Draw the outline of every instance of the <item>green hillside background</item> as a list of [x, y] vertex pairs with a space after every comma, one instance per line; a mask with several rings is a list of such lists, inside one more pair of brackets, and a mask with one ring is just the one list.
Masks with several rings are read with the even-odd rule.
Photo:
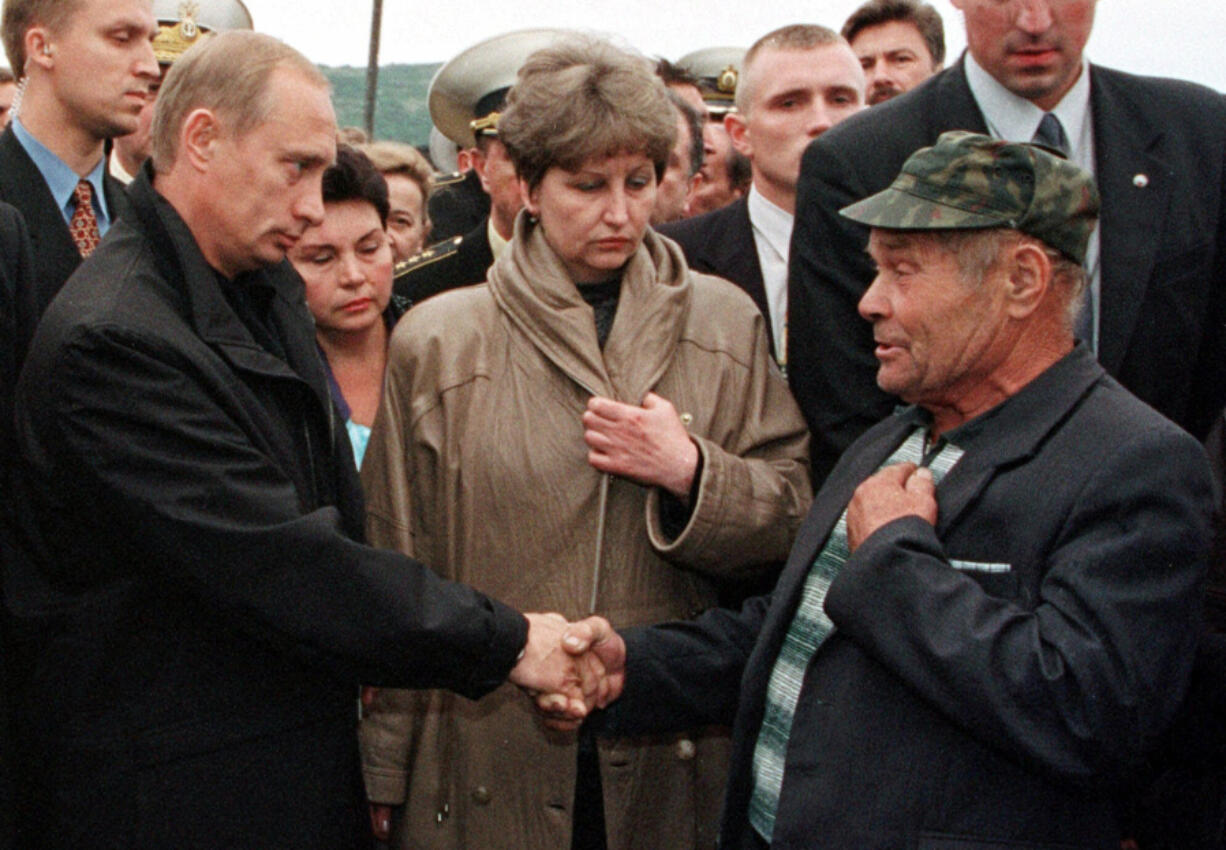
[[[441, 64], [392, 64], [380, 66], [378, 82], [375, 121], [375, 137], [406, 142], [415, 145], [428, 145], [430, 121], [426, 100], [428, 84]], [[332, 85], [334, 109], [340, 126], [363, 126], [364, 95], [366, 82], [366, 67], [341, 66], [337, 67], [320, 66]]]

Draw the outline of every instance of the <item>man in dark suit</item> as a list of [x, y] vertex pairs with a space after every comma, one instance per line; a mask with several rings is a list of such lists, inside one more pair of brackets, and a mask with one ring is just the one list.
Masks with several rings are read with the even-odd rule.
[[370, 825], [359, 773], [355, 713], [359, 684], [448, 688], [475, 699], [508, 678], [527, 687], [578, 690], [578, 670], [563, 662], [557, 616], [522, 615], [462, 585], [444, 582], [415, 560], [363, 545], [364, 510], [349, 445], [330, 398], [300, 280], [284, 253], [324, 213], [320, 181], [336, 150], [336, 128], [326, 80], [310, 61], [274, 38], [231, 30], [189, 50], [167, 73], [154, 121], [152, 165], [131, 184], [132, 211], [70, 279], [41, 321], [18, 383], [14, 420], [19, 458], [8, 497], [23, 506], [16, 518], [23, 557], [4, 576], [25, 669], [15, 694], [24, 762], [26, 847], [239, 847], [356, 848], [369, 844]]
[[874, 361], [870, 333], [855, 317], [856, 304], [874, 274], [862, 251], [868, 230], [837, 215], [839, 208], [886, 187], [906, 157], [950, 129], [966, 129], [1016, 141], [1031, 141], [1050, 112], [1059, 123], [1071, 159], [1095, 174], [1103, 199], [1103, 213], [1087, 259], [1092, 299], [1080, 332], [1108, 372], [1145, 401], [1202, 439], [1226, 398], [1226, 103], [1221, 94], [1184, 82], [1143, 78], [1087, 64], [1081, 54], [1092, 25], [1095, 0], [998, 4], [995, 0], [956, 0], [964, 14], [969, 50], [960, 62], [917, 89], [855, 117], [813, 143], [803, 158], [789, 279], [790, 316], [789, 381], [813, 433], [813, 469], [816, 482], [829, 472], [840, 454], [865, 429], [888, 414], [896, 401], [873, 385]]
[[872, 230], [868, 248], [879, 272], [858, 307], [872, 325], [880, 386], [913, 404], [869, 430], [847, 451], [815, 500], [775, 591], [734, 611], [716, 609], [693, 621], [601, 636], [597, 646], [623, 696], [602, 719], [607, 733], [736, 720], [721, 845], [728, 850], [943, 850], [1009, 847], [1119, 848], [1120, 834], [1112, 800], [1113, 783], [1136, 765], [1173, 717], [1189, 677], [1215, 494], [1204, 451], [1191, 437], [1142, 403], [1106, 374], [1071, 330], [1084, 281], [1082, 264], [1098, 204], [1092, 180], [1086, 172], [1035, 146], [952, 132], [908, 161], [892, 187], [844, 210]]
[[747, 291], [769, 323], [772, 354], [782, 359], [787, 323], [787, 278], [788, 250], [801, 156], [808, 142], [864, 107], [865, 79], [858, 60], [844, 39], [832, 30], [818, 25], [792, 25], [769, 32], [751, 46], [745, 57], [736, 90], [736, 111], [725, 114], [725, 127], [735, 148], [749, 159], [753, 178], [748, 194], [720, 209], [659, 228], [661, 233], [679, 242], [692, 269], [726, 278]]
[[105, 141], [137, 130], [139, 113], [160, 73], [150, 40], [158, 31], [148, 0], [59, 2], [55, 0], [7, 0], [0, 30], [11, 66], [24, 72], [17, 115], [0, 137], [0, 198], [18, 208], [28, 224], [34, 255], [33, 279], [39, 316], [83, 258], [127, 208], [122, 186], [106, 172]]

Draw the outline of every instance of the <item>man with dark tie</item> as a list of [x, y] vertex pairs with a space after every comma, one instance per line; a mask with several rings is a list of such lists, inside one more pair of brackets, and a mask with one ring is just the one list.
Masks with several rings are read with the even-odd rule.
[[1201, 439], [1226, 401], [1226, 102], [1221, 94], [1184, 82], [1139, 77], [1090, 64], [1082, 54], [1092, 29], [1096, 0], [953, 0], [965, 19], [968, 50], [959, 62], [921, 86], [846, 121], [814, 142], [803, 157], [789, 271], [789, 381], [812, 430], [814, 479], [820, 481], [855, 437], [890, 412], [896, 400], [873, 385], [873, 345], [867, 327], [855, 320], [856, 304], [874, 274], [863, 251], [868, 229], [837, 214], [839, 209], [886, 187], [908, 155], [950, 129], [970, 130], [1013, 141], [1044, 140], [1047, 145], [1066, 146], [1069, 159], [1097, 177], [1104, 210], [1085, 257], [1090, 284], [1081, 335], [1108, 372], [1141, 398]]
[[1201, 445], [1110, 378], [1072, 331], [1085, 283], [1083, 264], [1099, 204], [1093, 181], [1084, 170], [1038, 147], [953, 131], [909, 158], [892, 186], [841, 211], [872, 230], [867, 249], [878, 272], [857, 306], [873, 340], [879, 387], [909, 403], [851, 445], [817, 496], [775, 590], [735, 611], [715, 608], [695, 620], [600, 635], [596, 646], [622, 695], [600, 720], [605, 734], [633, 734], [701, 723], [734, 723], [733, 752], [720, 836], [725, 850], [967, 850], [983, 848], [1119, 848], [1121, 835], [1114, 797], [1117, 782], [1136, 768], [1171, 722], [1189, 680], [1211, 533], [1215, 489]]
[[[151, 42], [158, 29], [148, 0], [5, 0], [0, 31], [12, 69], [22, 77], [14, 119], [0, 137], [0, 199], [16, 206], [26, 220], [34, 253], [33, 275], [35, 314], [40, 315], [84, 256], [89, 256], [111, 224], [128, 210], [122, 186], [107, 174], [105, 142], [135, 130], [149, 91], [160, 72]], [[19, 336], [27, 339], [33, 328], [18, 328]]]

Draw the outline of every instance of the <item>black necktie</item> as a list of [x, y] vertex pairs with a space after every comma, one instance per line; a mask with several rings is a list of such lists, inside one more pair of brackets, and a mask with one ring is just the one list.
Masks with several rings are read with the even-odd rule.
[[[1033, 142], [1058, 151], [1069, 158], [1071, 151], [1068, 138], [1058, 118], [1053, 113], [1047, 112], [1043, 117], [1032, 139]], [[1098, 348], [1094, 336], [1094, 303], [1089, 279], [1087, 280], [1082, 304], [1074, 329], [1076, 337], [1088, 343], [1094, 351]]]
[[1045, 113], [1031, 141], [1056, 150], [1068, 157], [1071, 151], [1069, 141], [1059, 120], [1054, 113]]

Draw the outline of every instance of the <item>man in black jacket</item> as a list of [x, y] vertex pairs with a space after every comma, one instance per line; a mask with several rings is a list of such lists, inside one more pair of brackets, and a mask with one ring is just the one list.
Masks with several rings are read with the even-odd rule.
[[370, 840], [355, 737], [358, 684], [448, 688], [475, 699], [507, 678], [531, 689], [562, 687], [580, 705], [579, 670], [562, 660], [560, 617], [518, 613], [464, 586], [448, 583], [408, 558], [362, 545], [363, 507], [344, 428], [330, 401], [299, 279], [284, 260], [285, 252], [323, 213], [320, 177], [335, 155], [335, 124], [326, 81], [302, 55], [264, 35], [231, 31], [191, 51], [167, 73], [154, 121], [152, 163], [132, 185], [133, 210], [66, 285], [39, 327], [17, 390], [16, 421], [20, 458], [13, 485], [24, 559], [8, 575], [7, 600], [19, 625], [28, 669], [17, 689], [30, 809], [25, 820], [29, 844], [83, 848], [360, 847]]
[[[873, 344], [867, 327], [856, 319], [856, 304], [874, 275], [863, 250], [868, 229], [840, 217], [837, 210], [886, 187], [909, 155], [952, 128], [1028, 142], [1054, 117], [1070, 159], [1094, 174], [1103, 199], [1103, 213], [1086, 259], [1092, 290], [1079, 331], [1107, 371], [1142, 399], [1202, 440], [1226, 400], [1226, 115], [1226, 97], [1186, 82], [1139, 77], [1087, 63], [1082, 53], [1093, 23], [1096, 0], [1013, 2], [953, 0], [964, 15], [969, 49], [959, 62], [916, 89], [851, 118], [813, 142], [803, 157], [789, 271], [789, 381], [813, 434], [813, 478], [819, 483], [854, 438], [889, 413], [897, 401], [874, 386]], [[1059, 134], [1047, 132], [1048, 144], [1059, 143]]]

